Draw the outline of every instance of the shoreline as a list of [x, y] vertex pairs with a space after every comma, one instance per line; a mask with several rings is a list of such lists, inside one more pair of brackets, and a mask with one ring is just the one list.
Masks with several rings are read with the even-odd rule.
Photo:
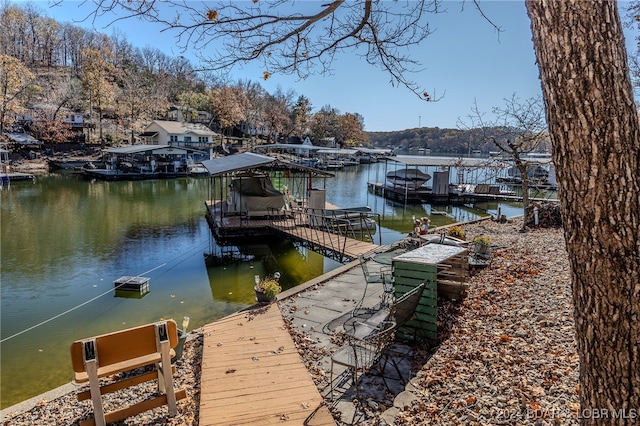
[[[539, 424], [542, 413], [552, 413], [565, 424], [576, 424], [575, 414], [579, 409], [576, 387], [578, 383], [578, 360], [575, 344], [568, 263], [562, 230], [557, 228], [541, 228], [521, 233], [523, 217], [510, 218], [506, 224], [489, 221], [464, 224], [469, 239], [480, 234], [490, 236], [496, 249], [489, 267], [472, 274], [468, 280], [470, 287], [468, 296], [459, 304], [445, 303], [439, 315], [439, 342], [416, 376], [411, 379], [405, 392], [395, 396], [393, 406], [384, 411], [368, 413], [372, 419], [383, 420], [392, 416], [397, 424], [408, 425], [423, 423], [448, 425], [455, 424], [492, 424], [515, 421], [519, 424]], [[75, 385], [69, 384], [2, 410], [4, 425], [20, 426], [33, 424], [34, 420], [63, 419], [72, 422], [88, 414], [91, 408], [75, 399]], [[174, 425], [182, 424], [197, 425], [199, 421], [199, 344], [201, 335], [195, 330], [185, 346], [185, 355], [177, 363], [179, 380], [188, 390], [188, 397], [179, 407], [178, 417], [167, 417], [162, 410], [153, 410], [132, 418], [131, 422], [149, 422]], [[283, 299], [312, 287], [328, 278], [322, 276], [308, 282], [290, 294], [283, 292], [278, 299]], [[301, 349], [302, 360], [312, 360], [315, 351]], [[341, 267], [329, 273], [339, 274]], [[15, 412], [20, 406], [27, 411]]]

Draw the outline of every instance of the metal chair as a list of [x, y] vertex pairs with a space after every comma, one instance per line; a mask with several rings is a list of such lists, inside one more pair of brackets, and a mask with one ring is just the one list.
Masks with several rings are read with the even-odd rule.
[[[366, 297], [369, 284], [382, 284], [384, 289], [382, 304], [388, 306], [392, 300], [393, 288], [393, 275], [391, 266], [381, 266], [377, 272], [371, 272], [368, 267], [367, 261], [363, 255], [359, 255], [359, 260], [365, 279], [365, 289], [361, 298], [356, 305], [352, 312], [354, 316], [360, 314], [363, 303]], [[365, 311], [370, 311], [370, 309]]]
[[358, 396], [357, 379], [357, 374], [368, 370], [379, 361], [382, 361], [381, 372], [386, 367], [387, 363], [391, 362], [401, 378], [402, 374], [396, 362], [386, 354], [388, 348], [395, 339], [395, 331], [413, 318], [425, 287], [425, 282], [420, 285], [412, 289], [394, 302], [391, 308], [384, 308], [380, 309], [361, 321], [355, 321], [351, 324], [352, 329], [347, 332], [347, 340], [348, 344], [340, 348], [331, 358], [330, 389], [332, 401], [335, 387], [333, 381], [334, 365], [346, 366], [356, 389], [356, 396]]
[[356, 396], [359, 398], [359, 393], [357, 384], [358, 378], [358, 374], [366, 372], [379, 361], [387, 346], [393, 342], [396, 329], [396, 322], [388, 320], [383, 322], [370, 334], [362, 338], [358, 338], [353, 336], [348, 336], [348, 343], [342, 347], [331, 356], [330, 389], [330, 397], [332, 401], [335, 387], [333, 378], [335, 366], [340, 365], [346, 367], [345, 373], [348, 373], [355, 387]]

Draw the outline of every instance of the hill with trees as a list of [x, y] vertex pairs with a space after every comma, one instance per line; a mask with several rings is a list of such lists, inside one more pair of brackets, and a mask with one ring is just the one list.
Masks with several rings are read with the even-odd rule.
[[340, 146], [369, 145], [368, 135], [364, 130], [364, 117], [356, 113], [343, 113], [327, 104], [314, 113], [310, 99], [293, 91], [269, 93], [256, 81], [240, 81], [230, 83], [214, 73], [199, 71], [184, 57], [171, 57], [152, 47], [137, 48], [116, 32], [109, 36], [74, 25], [60, 23], [48, 17], [35, 4], [27, 3], [23, 7], [3, 1], [0, 5], [0, 82], [0, 130], [24, 123], [27, 116], [31, 119], [27, 130], [45, 143], [66, 142], [71, 136], [64, 121], [67, 111], [82, 113], [88, 123], [86, 141], [113, 144], [130, 141], [152, 120], [165, 119], [170, 108], [179, 108], [185, 121], [196, 121], [200, 112], [206, 112], [208, 127], [225, 135], [245, 137], [257, 136], [268, 142], [284, 141], [293, 136], [301, 137], [310, 136], [315, 142], [332, 137]]

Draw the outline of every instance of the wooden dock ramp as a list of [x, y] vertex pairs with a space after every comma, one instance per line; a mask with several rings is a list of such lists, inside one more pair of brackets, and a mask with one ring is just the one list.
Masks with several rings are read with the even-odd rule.
[[199, 425], [266, 425], [270, 424], [305, 425], [336, 425], [320, 394], [302, 360], [285, 325], [277, 305], [273, 304], [267, 306], [234, 314], [203, 327], [204, 337], [203, 346]]
[[343, 235], [328, 232], [306, 226], [302, 226], [292, 220], [273, 221], [272, 228], [284, 235], [289, 239], [303, 241], [309, 243], [317, 248], [319, 252], [330, 251], [349, 257], [351, 259], [356, 259], [359, 255], [372, 252], [381, 247], [374, 243], [363, 241]]

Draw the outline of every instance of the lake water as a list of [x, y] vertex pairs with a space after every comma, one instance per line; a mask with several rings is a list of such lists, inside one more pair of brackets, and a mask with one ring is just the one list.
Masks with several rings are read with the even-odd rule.
[[[1, 407], [6, 407], [69, 382], [72, 378], [69, 347], [74, 340], [172, 317], [181, 325], [183, 316], [190, 316], [190, 328], [198, 327], [253, 304], [252, 276], [281, 271], [283, 287], [289, 288], [336, 268], [337, 262], [286, 241], [265, 241], [234, 250], [234, 259], [224, 262], [205, 262], [208, 253], [222, 253], [212, 237], [205, 219], [204, 201], [208, 193], [208, 178], [196, 178], [127, 182], [89, 182], [64, 173], [37, 177], [35, 182], [14, 182], [0, 193], [1, 316], [0, 329], [1, 381]], [[341, 207], [369, 206], [382, 215], [379, 233], [383, 244], [388, 244], [405, 236], [412, 229], [411, 218], [429, 215], [430, 205], [406, 206], [396, 205], [367, 192], [367, 181], [382, 181], [384, 163], [347, 167], [326, 182], [326, 201]], [[507, 216], [521, 213], [517, 204], [486, 203], [481, 206], [438, 206], [438, 210], [448, 212], [447, 216], [431, 216], [432, 224], [439, 225], [477, 218], [500, 207]], [[112, 284], [119, 276], [150, 276], [150, 292], [141, 298], [115, 297]]]

